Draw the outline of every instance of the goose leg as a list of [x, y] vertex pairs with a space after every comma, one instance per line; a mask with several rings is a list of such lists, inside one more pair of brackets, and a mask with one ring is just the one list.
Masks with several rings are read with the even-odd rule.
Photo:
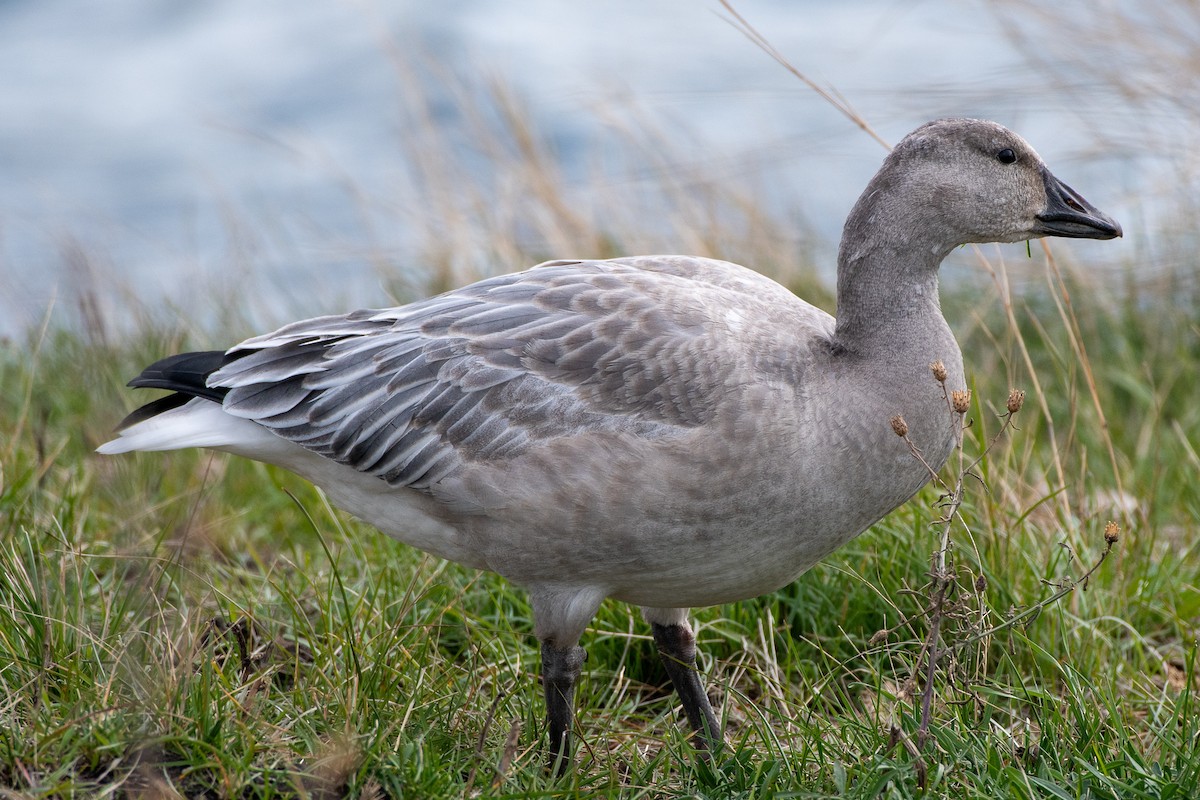
[[687, 620], [686, 609], [643, 609], [644, 615], [651, 624], [656, 647], [678, 695], [694, 734], [692, 741], [703, 757], [720, 750], [723, 744], [723, 731], [704, 689], [696, 664], [695, 636]]
[[547, 714], [547, 721], [549, 732], [548, 769], [559, 777], [566, 772], [571, 760], [571, 732], [575, 689], [586, 654], [583, 648], [576, 646], [560, 648], [548, 640], [544, 640], [541, 647], [542, 665], [542, 678]]
[[535, 624], [535, 634], [541, 643], [542, 677], [549, 735], [548, 770], [561, 777], [573, 763], [571, 734], [575, 691], [586, 653], [578, 644], [584, 630], [595, 614], [605, 595], [599, 590], [556, 587], [536, 587], [530, 590]]

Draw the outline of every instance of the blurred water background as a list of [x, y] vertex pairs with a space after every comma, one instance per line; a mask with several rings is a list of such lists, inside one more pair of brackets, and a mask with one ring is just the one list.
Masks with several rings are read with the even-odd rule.
[[[265, 326], [285, 315], [389, 304], [440, 286], [421, 277], [440, 268], [444, 284], [526, 266], [519, 258], [611, 256], [636, 243], [657, 251], [693, 252], [697, 244], [656, 218], [645, 187], [673, 183], [677, 197], [710, 198], [712, 185], [728, 186], [783, 223], [771, 231], [830, 275], [841, 222], [884, 150], [737, 32], [718, 2], [689, 0], [374, 2], [370, 0], [77, 3], [66, 0], [0, 1], [0, 334], [13, 336], [57, 310], [98, 303], [93, 312], [118, 321], [132, 305], [159, 306], [182, 318], [204, 318], [215, 286], [248, 303]], [[890, 142], [927, 119], [952, 115], [994, 118], [1024, 134], [1062, 178], [1124, 223], [1128, 238], [1119, 244], [1071, 246], [1072, 257], [1106, 265], [1162, 265], [1174, 220], [1191, 220], [1191, 80], [1166, 88], [1159, 78], [1194, 56], [1195, 12], [1164, 21], [1152, 15], [1184, 3], [1065, 3], [1041, 17], [1032, 3], [941, 0], [740, 0], [736, 8], [807, 76], [841, 94]], [[645, 226], [641, 240], [616, 240], [610, 253], [594, 239], [547, 235], [535, 222], [545, 204], [523, 205], [531, 180], [562, 183], [559, 216], [601, 227], [624, 206]], [[502, 206], [516, 248], [468, 242], [474, 219]], [[1170, 31], [1146, 49], [1133, 48], [1138, 20]], [[503, 161], [547, 159], [532, 179], [504, 170]]]

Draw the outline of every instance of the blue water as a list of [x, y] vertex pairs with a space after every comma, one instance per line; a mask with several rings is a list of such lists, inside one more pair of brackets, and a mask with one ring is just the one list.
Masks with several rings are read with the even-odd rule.
[[[0, 4], [0, 334], [11, 335], [41, 318], [50, 306], [70, 307], [89, 274], [119, 278], [120, 289], [102, 298], [106, 314], [120, 317], [127, 291], [140, 301], [167, 300], [199, 320], [206, 286], [236, 286], [250, 269], [314, 313], [385, 302], [370, 252], [406, 262], [406, 215], [422, 213], [398, 144], [412, 123], [400, 110], [397, 62], [416, 75], [498, 76], [522, 94], [539, 128], [551, 135], [569, 181], [588, 181], [609, 108], [645, 108], [663, 130], [679, 132], [680, 147], [666, 161], [771, 189], [771, 203], [808, 221], [817, 252], [828, 258], [846, 212], [884, 151], [734, 30], [717, 3], [688, 0], [605, 0], [601, 2], [454, 0], [447, 2], [159, 2], [81, 3], [64, 0], [11, 0]], [[1081, 112], [1100, 114], [1111, 98], [1094, 96], [1095, 108], [1065, 108], [1005, 37], [986, 4], [933, 0], [839, 2], [743, 0], [737, 8], [808, 76], [839, 90], [892, 142], [926, 119], [950, 115], [984, 116], [1009, 124], [1030, 139], [1058, 174], [1119, 216], [1124, 202], [1077, 130]], [[469, 136], [462, 116], [448, 113], [436, 119], [450, 138]]]

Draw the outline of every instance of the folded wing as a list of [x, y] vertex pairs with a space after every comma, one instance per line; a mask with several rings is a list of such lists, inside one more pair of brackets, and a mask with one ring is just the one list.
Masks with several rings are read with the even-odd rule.
[[[522, 454], [538, 440], [604, 430], [650, 438], [674, 435], [707, 422], [733, 385], [755, 375], [755, 366], [774, 365], [777, 378], [789, 379], [786, 355], [745, 347], [743, 325], [763, 314], [773, 301], [799, 302], [778, 285], [741, 268], [702, 259], [665, 257], [607, 261], [553, 262], [524, 272], [501, 276], [407, 306], [304, 320], [242, 343], [225, 353], [204, 383], [208, 398], [221, 400], [226, 413], [251, 420], [312, 451], [396, 485], [425, 491], [466, 462], [496, 462]], [[196, 358], [174, 367], [196, 370]]]

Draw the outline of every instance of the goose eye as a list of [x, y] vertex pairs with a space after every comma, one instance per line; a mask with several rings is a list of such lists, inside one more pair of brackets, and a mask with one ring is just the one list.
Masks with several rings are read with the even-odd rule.
[[1005, 164], [1013, 164], [1017, 159], [1015, 152], [1012, 149], [1006, 148], [998, 152], [997, 157], [999, 161]]

